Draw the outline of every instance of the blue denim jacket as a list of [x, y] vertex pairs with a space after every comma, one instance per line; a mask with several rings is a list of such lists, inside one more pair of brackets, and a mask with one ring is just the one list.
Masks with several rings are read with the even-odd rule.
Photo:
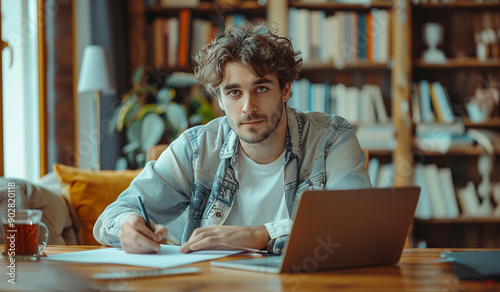
[[[207, 226], [222, 225], [229, 213], [239, 185], [237, 174], [238, 137], [231, 129], [225, 116], [212, 121], [206, 125], [188, 129], [163, 152], [157, 161], [149, 162], [144, 169], [132, 182], [129, 188], [124, 191], [115, 202], [109, 205], [99, 217], [94, 227], [94, 236], [101, 244], [119, 246], [119, 234], [120, 226], [126, 216], [132, 212], [140, 214], [136, 196], [142, 195], [151, 220], [158, 224], [167, 225], [178, 217], [188, 208], [187, 217], [181, 243], [187, 242], [194, 229]], [[365, 157], [355, 135], [353, 126], [339, 116], [316, 113], [302, 113], [286, 106], [288, 123], [284, 167], [284, 193], [289, 214], [293, 214], [303, 191], [319, 189], [346, 189], [371, 187], [368, 175], [364, 167]], [[286, 237], [282, 237], [278, 240], [272, 237], [268, 248], [271, 252], [279, 253]]]

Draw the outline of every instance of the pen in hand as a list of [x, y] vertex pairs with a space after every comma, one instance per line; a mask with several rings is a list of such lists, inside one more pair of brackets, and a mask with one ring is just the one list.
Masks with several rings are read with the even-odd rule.
[[149, 229], [153, 231], [152, 229], [148, 215], [142, 200], [141, 196], [138, 196], [137, 199], [138, 199], [140, 210], [141, 208], [142, 215], [146, 225]]

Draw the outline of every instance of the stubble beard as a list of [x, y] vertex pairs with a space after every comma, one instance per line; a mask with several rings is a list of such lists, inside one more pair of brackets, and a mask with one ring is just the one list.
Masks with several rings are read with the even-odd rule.
[[[260, 143], [266, 140], [272, 136], [275, 132], [283, 116], [283, 111], [284, 105], [281, 99], [275, 111], [273, 111], [270, 118], [264, 115], [252, 114], [248, 115], [237, 121], [237, 125], [254, 120], [262, 120], [264, 123], [270, 120], [269, 127], [267, 127], [261, 135], [257, 133], [258, 129], [250, 129], [251, 134], [245, 136], [237, 131], [236, 132], [240, 140], [246, 143], [252, 144], [256, 143]], [[239, 128], [231, 122], [233, 130]]]

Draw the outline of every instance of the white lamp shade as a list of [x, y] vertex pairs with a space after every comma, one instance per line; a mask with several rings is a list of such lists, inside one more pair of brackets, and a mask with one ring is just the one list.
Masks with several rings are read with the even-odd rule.
[[86, 47], [84, 51], [77, 91], [79, 93], [100, 91], [106, 94], [111, 94], [115, 92], [115, 85], [111, 74], [109, 57], [105, 48], [100, 46], [91, 45]]

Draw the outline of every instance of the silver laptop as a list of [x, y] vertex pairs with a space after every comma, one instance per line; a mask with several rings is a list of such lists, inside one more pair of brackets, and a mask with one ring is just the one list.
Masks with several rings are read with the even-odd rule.
[[384, 265], [394, 264], [399, 261], [418, 200], [420, 191], [420, 187], [401, 187], [397, 188], [314, 191], [307, 191], [303, 193], [297, 210], [295, 214], [292, 230], [284, 251], [281, 256], [271, 255], [266, 257], [227, 261], [212, 261], [211, 265], [219, 267], [232, 268], [273, 273], [303, 273], [326, 269]]

